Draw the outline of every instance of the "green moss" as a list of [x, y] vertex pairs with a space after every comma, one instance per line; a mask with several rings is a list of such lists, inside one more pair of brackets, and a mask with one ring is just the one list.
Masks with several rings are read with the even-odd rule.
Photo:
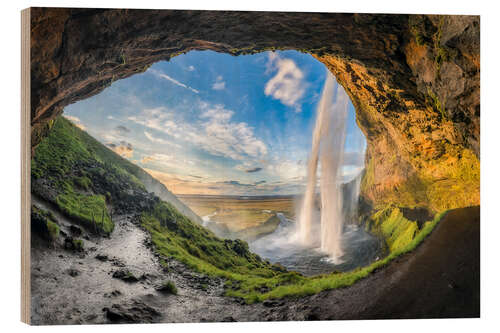
[[107, 233], [111, 233], [114, 228], [114, 224], [111, 219], [107, 210], [105, 197], [102, 195], [88, 195], [76, 193], [71, 191], [68, 191], [56, 197], [56, 203], [61, 211], [66, 215], [78, 221], [91, 230]]
[[[421, 169], [419, 173], [414, 173], [406, 178], [404, 182], [398, 184], [393, 187], [381, 190], [376, 187], [375, 180], [375, 163], [369, 159], [361, 184], [361, 194], [370, 193], [376, 195], [376, 200], [373, 204], [375, 209], [382, 209], [388, 204], [403, 207], [425, 206], [434, 213], [456, 208], [478, 205], [480, 201], [480, 161], [472, 150], [447, 143], [443, 143], [442, 148], [444, 152], [440, 157], [426, 162], [428, 167]], [[418, 157], [413, 158], [418, 162]]]
[[373, 158], [369, 159], [368, 164], [366, 165], [364, 174], [360, 185], [360, 189], [361, 193], [365, 192], [365, 193], [369, 191], [370, 187], [373, 186], [375, 177], [375, 164], [373, 160]]
[[84, 245], [83, 240], [79, 239], [73, 239], [72, 241], [73, 249], [76, 251], [82, 252], [84, 249]]
[[59, 228], [58, 224], [57, 224], [49, 219], [47, 221], [47, 227], [50, 237], [52, 240], [56, 240], [59, 236], [60, 232], [60, 228]]
[[432, 182], [428, 187], [427, 193], [428, 195], [430, 208], [436, 211], [444, 210], [475, 205], [480, 203], [480, 161], [470, 149], [465, 149], [455, 155], [459, 156], [450, 163], [447, 157], [443, 157], [442, 161], [436, 161], [436, 169], [432, 172], [438, 172], [443, 175], [440, 180]]
[[436, 78], [439, 79], [440, 77], [440, 70], [443, 63], [449, 61], [455, 57], [457, 53], [456, 50], [441, 44], [442, 33], [444, 22], [444, 16], [441, 15], [438, 28], [433, 37], [434, 43], [434, 48], [435, 56], [434, 60], [436, 69]]
[[378, 235], [386, 241], [388, 248], [391, 253], [403, 249], [411, 243], [418, 233], [419, 231], [417, 222], [406, 219], [403, 215], [399, 208], [389, 205], [388, 206], [372, 215], [367, 224], [367, 228], [373, 233]]
[[38, 233], [42, 238], [44, 238], [50, 242], [56, 241], [59, 236], [60, 232], [60, 228], [56, 221], [56, 219], [52, 212], [45, 210], [33, 205], [31, 208], [31, 224], [32, 232]]
[[444, 103], [442, 103], [436, 95], [432, 92], [430, 88], [428, 90], [428, 100], [430, 100], [431, 105], [433, 109], [441, 115], [441, 117], [442, 121], [446, 121], [447, 117]]

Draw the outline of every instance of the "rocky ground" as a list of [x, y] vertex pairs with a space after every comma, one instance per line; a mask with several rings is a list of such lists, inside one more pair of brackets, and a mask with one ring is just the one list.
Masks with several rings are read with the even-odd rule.
[[[413, 252], [398, 258], [389, 265], [350, 287], [328, 291], [299, 299], [269, 300], [259, 304], [247, 305], [237, 300], [223, 296], [225, 282], [195, 273], [180, 263], [170, 260], [168, 270], [162, 267], [152, 249], [148, 234], [135, 224], [131, 216], [115, 217], [116, 226], [111, 238], [96, 238], [75, 227], [64, 217], [53, 211], [62, 226], [61, 230], [68, 235], [83, 232], [85, 251], [77, 252], [56, 245], [50, 247], [35, 235], [32, 240], [32, 324], [83, 324], [146, 322], [262, 321], [405, 318], [479, 317], [479, 207], [453, 210], [440, 223], [429, 237]], [[173, 281], [178, 290], [177, 295], [159, 290], [163, 281]], [[35, 198], [33, 203], [49, 210], [49, 205]]]
[[[47, 247], [46, 243], [34, 235], [32, 241], [32, 324], [86, 324], [140, 322], [180, 322], [231, 321], [247, 319], [247, 306], [242, 306], [238, 301], [223, 296], [223, 280], [211, 278], [193, 272], [180, 263], [172, 260], [168, 261], [170, 269], [165, 269], [160, 265], [158, 257], [152, 251], [149, 235], [134, 223], [130, 216], [115, 217], [115, 229], [111, 238], [97, 238], [83, 233], [85, 251], [81, 252], [68, 251], [61, 246]], [[70, 236], [76, 230], [72, 223], [63, 216], [52, 210], [62, 225], [61, 230]], [[173, 281], [178, 290], [177, 296], [157, 290], [164, 281]], [[33, 203], [45, 209], [51, 209], [49, 205], [34, 198]]]

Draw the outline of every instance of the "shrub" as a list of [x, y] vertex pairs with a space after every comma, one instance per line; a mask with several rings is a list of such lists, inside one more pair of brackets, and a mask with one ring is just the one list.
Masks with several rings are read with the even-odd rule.
[[176, 295], [178, 294], [178, 292], [177, 288], [174, 283], [170, 280], [166, 281], [165, 280], [162, 284], [157, 290], [163, 293], [171, 294]]

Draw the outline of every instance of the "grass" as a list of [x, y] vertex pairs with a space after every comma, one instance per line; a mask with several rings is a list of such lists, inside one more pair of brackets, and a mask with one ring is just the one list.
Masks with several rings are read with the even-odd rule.
[[58, 224], [48, 219], [47, 222], [47, 226], [48, 232], [50, 236], [51, 240], [56, 240], [59, 236], [60, 232], [60, 228]]
[[211, 232], [196, 225], [176, 211], [174, 207], [163, 202], [152, 212], [141, 215], [141, 224], [151, 233], [156, 252], [160, 254], [183, 262], [196, 271], [215, 277], [221, 277], [226, 279], [226, 295], [243, 299], [248, 303], [258, 302], [271, 298], [280, 298], [288, 296], [301, 296], [314, 294], [324, 290], [348, 286], [365, 277], [378, 268], [386, 265], [398, 256], [413, 250], [432, 230], [444, 214], [438, 214], [433, 221], [426, 222], [420, 231], [416, 222], [405, 219], [398, 208], [389, 207], [374, 214], [371, 223], [372, 227], [380, 231], [387, 240], [390, 251], [388, 256], [369, 265], [349, 272], [325, 274], [313, 277], [305, 277], [296, 272], [289, 272], [262, 260], [256, 255], [248, 251], [248, 245], [242, 241], [221, 240], [214, 236]]
[[176, 295], [178, 294], [178, 290], [173, 281], [168, 280], [163, 282], [160, 288], [160, 291], [164, 293], [173, 294], [171, 295]]
[[170, 204], [161, 201], [151, 213], [143, 213], [141, 217], [141, 224], [151, 233], [153, 242], [156, 246], [157, 251], [166, 256], [174, 258], [185, 263], [197, 271], [211, 275], [226, 276], [231, 273], [246, 274], [268, 277], [275, 275], [274, 267], [264, 261], [257, 255], [250, 252], [246, 242], [239, 240], [222, 240], [218, 238], [210, 231], [192, 222], [188, 218], [181, 214]]
[[74, 180], [75, 185], [84, 190], [89, 190], [89, 189], [91, 185], [91, 181], [88, 177], [82, 176], [80, 177], [75, 177]]
[[114, 225], [107, 210], [105, 196], [101, 195], [85, 195], [69, 191], [64, 193], [57, 196], [56, 203], [59, 208], [64, 214], [73, 219], [78, 221], [91, 230], [94, 229], [95, 232], [103, 232], [107, 234], [111, 233], [114, 229]]
[[[82, 169], [77, 167], [86, 164], [93, 164], [111, 176], [117, 174], [126, 175], [128, 181], [134, 186], [140, 188], [144, 188], [143, 184], [138, 180], [141, 176], [147, 174], [141, 168], [118, 155], [86, 133], [75, 126], [69, 121], [63, 117], [59, 117], [55, 121], [49, 134], [36, 148], [35, 154], [32, 160], [32, 179], [42, 178], [55, 181], [71, 176], [77, 178], [83, 175], [72, 175], [75, 170]], [[77, 182], [84, 182], [88, 186], [92, 186], [86, 179], [74, 180]]]
[[[91, 231], [108, 234], [113, 231], [114, 226], [105, 203], [112, 201], [123, 202], [123, 195], [127, 190], [138, 191], [145, 191], [145, 187], [137, 178], [146, 174], [142, 169], [119, 156], [64, 118], [60, 116], [51, 124], [52, 128], [49, 134], [37, 147], [32, 160], [32, 184], [40, 179], [57, 193], [49, 197], [43, 187], [37, 194], [54, 203], [65, 215], [76, 220]], [[110, 189], [115, 189], [111, 194]]]

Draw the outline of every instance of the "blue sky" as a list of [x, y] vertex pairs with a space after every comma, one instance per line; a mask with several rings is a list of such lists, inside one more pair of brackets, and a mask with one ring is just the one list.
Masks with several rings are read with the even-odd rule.
[[[296, 194], [302, 192], [306, 175], [306, 165], [315, 118], [315, 111], [326, 76], [326, 67], [311, 56], [294, 51], [271, 52], [235, 57], [210, 51], [195, 51], [153, 65], [146, 72], [115, 82], [100, 94], [65, 107], [64, 115], [97, 139], [150, 173], [176, 194], [223, 194], [246, 195]], [[355, 122], [354, 107], [349, 103], [345, 151], [347, 152], [343, 170], [344, 179], [351, 178], [360, 171], [364, 161], [365, 139]]]

